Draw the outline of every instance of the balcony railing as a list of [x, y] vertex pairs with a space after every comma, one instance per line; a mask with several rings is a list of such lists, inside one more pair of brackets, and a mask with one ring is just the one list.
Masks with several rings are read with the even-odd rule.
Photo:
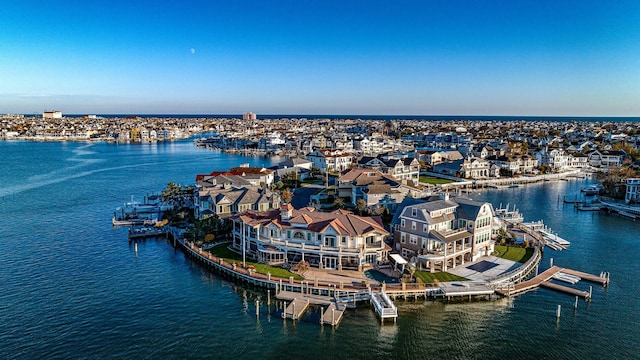
[[[269, 238], [262, 238], [258, 239], [247, 234], [244, 235], [247, 240], [258, 241], [264, 244], [269, 244], [279, 246], [285, 246], [288, 248], [292, 248], [304, 250], [320, 251], [333, 252], [338, 252], [356, 254], [360, 253], [364, 246], [359, 246], [355, 248], [351, 247], [340, 247], [320, 245], [313, 245], [302, 242], [303, 243], [280, 240]], [[234, 232], [234, 234], [241, 237], [243, 235], [238, 232]], [[379, 242], [381, 248], [382, 243], [383, 242]], [[367, 246], [367, 248], [372, 248], [371, 246]]]

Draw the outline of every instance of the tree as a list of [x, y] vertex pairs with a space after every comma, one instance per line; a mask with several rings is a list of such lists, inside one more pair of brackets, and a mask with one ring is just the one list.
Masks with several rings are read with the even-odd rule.
[[345, 208], [344, 207], [345, 205], [344, 200], [338, 197], [334, 200], [333, 204], [334, 208], [339, 209]]
[[194, 191], [193, 187], [187, 186], [183, 187], [173, 182], [169, 182], [166, 188], [162, 191], [161, 195], [162, 201], [174, 207], [185, 207], [188, 205], [189, 201], [193, 199], [193, 195]]
[[360, 216], [362, 213], [366, 207], [367, 206], [366, 202], [362, 199], [358, 199], [356, 203], [356, 208], [358, 211]]
[[288, 188], [286, 188], [282, 191], [281, 196], [281, 198], [284, 203], [290, 203], [292, 199], [293, 195]]

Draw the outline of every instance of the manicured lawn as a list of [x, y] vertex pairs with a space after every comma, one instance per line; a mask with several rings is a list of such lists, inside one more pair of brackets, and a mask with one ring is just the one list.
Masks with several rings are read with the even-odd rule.
[[[254, 267], [257, 273], [264, 274], [271, 273], [271, 276], [281, 278], [288, 279], [291, 275], [297, 280], [303, 280], [304, 278], [297, 274], [291, 272], [285, 269], [255, 262], [250, 261], [246, 261], [246, 264]], [[212, 254], [230, 263], [243, 261], [241, 255], [235, 253], [227, 248], [229, 244], [221, 244], [214, 247], [209, 250]]]
[[423, 281], [421, 282], [428, 283], [433, 283], [437, 278], [440, 282], [461, 281], [468, 281], [468, 279], [446, 272], [439, 272], [433, 273], [422, 271], [417, 270], [413, 275], [418, 278]]
[[509, 260], [522, 263], [526, 262], [533, 254], [533, 249], [529, 248], [512, 247], [500, 245], [495, 245], [494, 250], [498, 253], [496, 256]]
[[436, 185], [446, 184], [454, 182], [453, 180], [438, 178], [430, 176], [420, 176], [419, 179], [420, 182], [429, 184]]

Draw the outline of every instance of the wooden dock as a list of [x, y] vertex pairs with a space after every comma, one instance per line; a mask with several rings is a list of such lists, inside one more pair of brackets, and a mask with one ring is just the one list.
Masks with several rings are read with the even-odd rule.
[[599, 276], [594, 275], [570, 269], [562, 268], [557, 266], [553, 266], [531, 279], [508, 287], [509, 288], [496, 289], [495, 292], [503, 296], [511, 296], [518, 295], [525, 292], [536, 289], [540, 286], [583, 298], [589, 300], [591, 296], [590, 292], [579, 290], [551, 282], [557, 275], [565, 274], [605, 286], [609, 284], [609, 278], [603, 274]]
[[591, 298], [589, 292], [584, 291], [553, 283], [549, 281], [545, 281], [540, 284], [540, 286], [561, 292], [579, 297], [580, 298], [587, 299]]
[[327, 309], [325, 310], [321, 316], [321, 322], [320, 320], [321, 325], [327, 324], [334, 327], [338, 325], [341, 320], [345, 310], [344, 306], [343, 308], [337, 306], [336, 303], [331, 303]]
[[561, 270], [558, 266], [553, 266], [533, 278], [517, 284], [513, 285], [506, 289], [496, 289], [495, 292], [503, 296], [514, 296], [528, 291], [533, 290], [538, 288], [542, 282], [547, 281], [552, 278], [555, 274]]
[[309, 299], [296, 298], [287, 305], [282, 315], [283, 319], [289, 318], [293, 320], [298, 320], [302, 315], [308, 308], [310, 303]]
[[332, 297], [322, 295], [310, 294], [306, 294], [297, 292], [287, 291], [281, 291], [276, 294], [276, 298], [280, 300], [293, 301], [297, 299], [302, 300], [309, 300], [310, 304], [324, 306], [328, 306], [335, 301]]
[[577, 276], [586, 281], [587, 281], [599, 284], [604, 286], [608, 285], [609, 281], [609, 278], [604, 276], [598, 276], [578, 271], [569, 269], [562, 269], [562, 272], [571, 275]]

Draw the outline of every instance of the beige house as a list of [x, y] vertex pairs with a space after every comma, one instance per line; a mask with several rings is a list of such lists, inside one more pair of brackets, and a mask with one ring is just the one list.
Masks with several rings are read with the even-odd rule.
[[231, 217], [233, 224], [233, 239], [232, 249], [237, 252], [257, 261], [270, 264], [297, 263], [304, 260], [312, 266], [324, 269], [337, 270], [349, 269], [360, 270], [386, 261], [390, 247], [384, 241], [389, 235], [379, 218], [357, 216], [347, 211], [339, 210], [329, 213], [317, 211], [313, 208], [294, 209], [290, 204], [284, 204], [280, 209], [263, 212], [245, 212]]

